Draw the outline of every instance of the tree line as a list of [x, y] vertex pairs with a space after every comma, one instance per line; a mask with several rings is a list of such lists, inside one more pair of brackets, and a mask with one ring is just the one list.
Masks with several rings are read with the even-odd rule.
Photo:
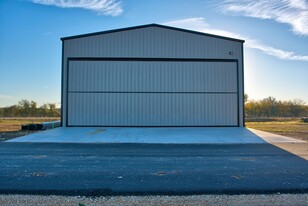
[[245, 95], [245, 111], [246, 117], [307, 117], [308, 115], [308, 104], [307, 106], [303, 100], [297, 99], [290, 101], [285, 101], [277, 100], [276, 98], [272, 97], [265, 98], [261, 100], [250, 100], [248, 99], [248, 95]]
[[0, 117], [60, 117], [60, 113], [59, 109], [56, 108], [56, 104], [54, 103], [46, 103], [39, 107], [38, 108], [37, 102], [23, 99], [24, 100], [19, 101], [18, 104], [12, 106], [1, 108], [0, 109]]

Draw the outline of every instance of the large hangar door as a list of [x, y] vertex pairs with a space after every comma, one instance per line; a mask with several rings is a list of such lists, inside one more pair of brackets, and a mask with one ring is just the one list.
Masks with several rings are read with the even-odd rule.
[[67, 126], [238, 126], [238, 92], [237, 61], [206, 61], [139, 59], [70, 59], [68, 63], [67, 120]]

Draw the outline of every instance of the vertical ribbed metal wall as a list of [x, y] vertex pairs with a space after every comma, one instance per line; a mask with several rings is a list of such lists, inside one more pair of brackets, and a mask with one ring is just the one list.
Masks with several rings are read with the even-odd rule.
[[102, 60], [90, 61], [86, 60], [82, 61], [75, 60], [69, 62], [69, 72], [68, 91], [71, 92], [232, 92], [237, 93], [237, 62], [190, 62], [154, 61], [118, 61]]
[[[141, 125], [147, 119], [137, 119], [128, 115], [135, 113], [155, 116], [151, 126], [172, 126], [176, 125], [198, 126], [201, 121], [202, 125], [215, 126], [226, 125], [233, 126], [243, 126], [243, 102], [242, 62], [242, 42], [157, 27], [150, 26], [142, 28], [72, 39], [63, 40], [63, 76], [62, 101], [64, 126], [68, 125], [89, 126], [91, 121], [95, 126], [106, 125], [113, 121], [113, 126], [122, 125], [130, 126], [129, 121], [136, 126]], [[215, 62], [164, 62], [157, 61], [153, 62], [123, 61], [84, 61], [84, 58], [147, 58], [194, 59], [198, 60], [202, 59], [215, 60]], [[101, 93], [114, 91], [127, 92], [192, 92], [192, 94], [182, 94], [175, 95], [161, 94], [123, 94]], [[175, 109], [179, 111], [183, 108], [182, 112], [176, 112], [178, 116], [173, 116], [173, 124], [165, 123], [170, 119], [162, 112], [160, 118], [157, 111], [171, 111]], [[105, 121], [107, 117], [112, 114], [107, 112], [116, 103], [119, 109], [115, 115], [120, 119], [111, 118], [109, 123]], [[194, 113], [195, 120], [186, 117], [190, 112]], [[135, 104], [133, 100], [139, 103], [143, 101], [147, 104]], [[83, 58], [82, 62], [71, 58]], [[88, 112], [89, 106], [94, 108]], [[137, 105], [141, 110], [136, 110]], [[204, 92], [195, 94], [193, 92]]]
[[237, 126], [237, 94], [222, 94], [192, 93], [103, 93], [69, 93], [69, 103], [68, 111], [69, 117], [68, 122], [68, 126]]

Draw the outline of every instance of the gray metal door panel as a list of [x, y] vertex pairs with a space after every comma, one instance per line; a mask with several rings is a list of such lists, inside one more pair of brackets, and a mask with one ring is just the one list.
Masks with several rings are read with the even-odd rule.
[[70, 61], [69, 66], [69, 91], [73, 92], [237, 92], [237, 73], [236, 62], [168, 62], [146, 61]]
[[233, 61], [188, 62], [144, 61], [83, 61], [75, 60], [69, 62], [67, 117], [67, 125], [70, 126], [238, 126], [238, 92], [237, 63]]
[[208, 94], [200, 93], [196, 94], [182, 93], [118, 93], [71, 93], [69, 96], [68, 115], [69, 113], [68, 126], [237, 126], [238, 122], [237, 109], [237, 94]]

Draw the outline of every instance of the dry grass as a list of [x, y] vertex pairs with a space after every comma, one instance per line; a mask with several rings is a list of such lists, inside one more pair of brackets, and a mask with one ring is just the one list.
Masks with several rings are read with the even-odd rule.
[[60, 120], [60, 118], [56, 117], [50, 117], [46, 118], [38, 117], [39, 118], [33, 117], [23, 117], [19, 118], [0, 118], [0, 132], [7, 132], [18, 131], [21, 129], [21, 125], [33, 123], [34, 124], [38, 124], [38, 123], [51, 121]]
[[305, 122], [300, 121], [300, 119], [296, 119], [292, 118], [294, 119], [279, 119], [268, 121], [262, 121], [264, 122], [258, 121], [250, 121], [246, 122], [246, 127], [273, 133], [286, 136], [308, 141], [308, 123], [303, 123]]
[[30, 133], [36, 132], [38, 131], [21, 131], [21, 125], [33, 123], [34, 124], [51, 121], [60, 120], [60, 118], [56, 117], [51, 117], [45, 118], [39, 117], [41, 118], [31, 117], [23, 117], [19, 118], [0, 118], [0, 141], [4, 141], [10, 139], [26, 135]]

